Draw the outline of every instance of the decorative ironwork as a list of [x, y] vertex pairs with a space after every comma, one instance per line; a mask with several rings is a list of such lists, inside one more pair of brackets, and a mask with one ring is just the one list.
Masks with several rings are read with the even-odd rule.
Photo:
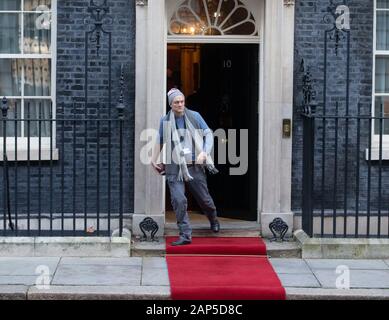
[[284, 6], [288, 7], [296, 5], [295, 4], [295, 0], [284, 0]]
[[[88, 84], [89, 76], [89, 42], [96, 43], [96, 53], [98, 58], [100, 53], [102, 34], [103, 34], [107, 41], [107, 52], [106, 61], [108, 69], [108, 91], [107, 95], [108, 101], [107, 105], [108, 107], [108, 116], [111, 117], [112, 99], [112, 32], [106, 31], [103, 27], [103, 23], [110, 24], [113, 22], [112, 18], [107, 14], [111, 11], [107, 4], [107, 0], [103, 0], [101, 4], [96, 4], [94, 0], [90, 0], [90, 4], [86, 11], [90, 13], [90, 18], [86, 18], [84, 21], [85, 24], [94, 24], [94, 28], [90, 31], [86, 30], [85, 33], [85, 83], [84, 87], [85, 111], [85, 117], [87, 113], [88, 97], [88, 92], [89, 88]], [[121, 112], [118, 116], [122, 116]], [[118, 119], [124, 118], [122, 117]]]
[[[326, 235], [325, 224], [325, 214], [329, 202], [330, 210], [333, 214], [332, 219], [332, 236], [336, 237], [338, 232], [337, 223], [337, 199], [343, 198], [343, 238], [348, 235], [349, 224], [348, 219], [350, 183], [357, 192], [355, 208], [352, 208], [355, 221], [355, 237], [358, 237], [358, 220], [360, 179], [359, 174], [359, 162], [363, 153], [361, 147], [361, 133], [363, 120], [368, 127], [364, 130], [370, 130], [367, 136], [371, 139], [373, 122], [379, 123], [381, 119], [377, 117], [374, 122], [371, 116], [361, 116], [360, 111], [360, 104], [351, 114], [350, 109], [351, 32], [350, 27], [350, 9], [347, 5], [347, 0], [339, 1], [329, 0], [325, 22], [332, 23], [332, 28], [324, 30], [322, 98], [322, 107], [321, 114], [303, 114], [303, 165], [302, 188], [302, 228], [310, 237], [314, 235], [313, 221], [314, 217], [314, 210], [320, 213], [320, 236]], [[341, 59], [329, 55], [329, 41], [335, 41], [335, 55], [342, 54]], [[342, 45], [343, 50], [339, 52], [340, 42], [343, 38], [347, 41]], [[338, 181], [342, 175], [342, 189], [338, 188]], [[356, 148], [356, 158], [351, 160]], [[370, 184], [370, 172], [367, 178], [368, 184]], [[368, 199], [368, 210], [370, 210], [370, 203]], [[320, 148], [317, 141], [321, 141]], [[371, 147], [371, 140], [367, 145]], [[343, 188], [343, 195], [339, 194]], [[342, 153], [339, 152], [341, 144]], [[370, 216], [370, 212], [366, 215]]]
[[229, 1], [221, 0], [208, 1], [196, 0], [185, 0], [180, 3], [171, 18], [168, 28], [170, 35], [194, 35], [207, 36], [238, 35], [257, 36], [258, 32], [256, 22], [252, 14], [245, 4], [238, 0]]
[[104, 22], [108, 24], [112, 23], [112, 18], [108, 15], [109, 11], [109, 7], [107, 4], [107, 0], [104, 0], [102, 4], [96, 4], [94, 0], [90, 0], [90, 4], [87, 10], [90, 14], [92, 21], [85, 19], [84, 22], [86, 24], [90, 23], [94, 24], [94, 29], [88, 33], [90, 33], [90, 41], [96, 44], [96, 53], [98, 57], [101, 46], [101, 34], [106, 32], [103, 27]]
[[324, 15], [323, 20], [326, 23], [332, 24], [331, 28], [327, 30], [326, 31], [326, 37], [328, 33], [329, 35], [329, 39], [335, 41], [335, 53], [337, 57], [339, 49], [340, 43], [340, 41], [345, 39], [346, 32], [347, 33], [349, 33], [349, 30], [343, 28], [339, 28], [337, 24], [338, 18], [340, 17], [340, 13], [338, 9], [340, 5], [346, 6], [348, 1], [344, 0], [340, 3], [334, 3], [334, 0], [330, 0], [330, 3], [327, 8], [327, 13]]
[[148, 1], [146, 0], [136, 0], [136, 6], [146, 6], [148, 5]]
[[14, 225], [12, 221], [11, 213], [10, 198], [10, 192], [9, 173], [8, 156], [7, 158], [6, 142], [5, 140], [7, 135], [6, 132], [7, 132], [6, 128], [7, 124], [7, 114], [9, 107], [7, 98], [3, 96], [1, 108], [3, 120], [3, 131], [2, 133], [3, 137], [3, 141], [0, 142], [4, 145], [3, 154], [3, 168], [4, 184], [3, 188], [4, 194], [3, 199], [7, 199], [4, 202], [4, 230], [5, 228], [5, 211], [7, 211], [8, 221], [9, 221], [8, 225], [12, 231], [14, 229]]
[[301, 70], [303, 73], [302, 83], [303, 83], [302, 87], [303, 95], [304, 98], [303, 105], [306, 106], [311, 104], [312, 100], [314, 100], [316, 96], [316, 92], [313, 88], [313, 84], [312, 77], [309, 67], [305, 67], [305, 62], [306, 61], [302, 60], [301, 65]]
[[9, 108], [8, 105], [7, 101], [8, 102], [6, 97], [3, 97], [2, 101], [2, 105], [1, 108], [3, 117], [7, 117], [7, 112]]
[[159, 228], [158, 224], [152, 219], [153, 218], [148, 217], [141, 222], [140, 222], [139, 226], [143, 234], [143, 236], [141, 239], [141, 241], [147, 241], [148, 239], [146, 232], [150, 232], [150, 242], [159, 241], [157, 237], [155, 237], [156, 233], [158, 232]]
[[4, 153], [4, 157], [3, 162], [4, 160], [5, 180], [5, 184], [6, 184], [5, 188], [6, 196], [5, 196], [7, 207], [8, 224], [9, 228], [13, 231], [16, 229], [12, 220], [11, 212], [10, 195], [9, 169], [8, 158], [6, 154], [7, 153]]
[[[109, 12], [106, 0], [93, 0], [85, 4], [84, 35], [84, 97], [65, 98], [73, 101], [68, 103], [63, 101], [56, 106], [52, 101], [47, 102], [48, 111], [46, 115], [46, 104], [25, 101], [26, 112], [21, 114], [15, 99], [9, 100], [0, 97], [0, 118], [3, 149], [0, 155], [4, 172], [0, 181], [4, 201], [0, 201], [0, 212], [2, 219], [0, 226], [0, 235], [4, 236], [110, 236], [113, 226], [118, 227], [118, 235], [122, 236], [125, 207], [124, 199], [125, 167], [129, 160], [126, 153], [124, 130], [128, 125], [128, 119], [124, 117], [125, 89], [124, 69], [121, 65], [120, 89], [119, 108], [118, 117], [112, 97], [113, 72], [111, 68], [120, 69], [120, 64], [115, 66], [112, 62], [112, 32], [104, 30]], [[37, 140], [30, 152], [18, 152], [19, 148], [20, 128], [24, 128], [23, 138], [30, 142], [32, 138]], [[96, 57], [95, 43], [100, 51], [100, 58]], [[92, 228], [90, 222], [92, 218], [96, 223]], [[47, 129], [48, 134], [43, 134], [43, 128]], [[91, 46], [91, 37], [96, 40]], [[23, 189], [23, 196], [20, 195], [21, 185]], [[19, 172], [27, 173], [21, 177]], [[53, 119], [53, 110], [57, 111]], [[104, 176], [104, 185], [100, 182]], [[38, 112], [31, 112], [35, 107]], [[94, 68], [97, 64], [102, 68]], [[8, 138], [12, 144], [6, 142]], [[58, 186], [60, 192], [55, 191]], [[11, 145], [11, 150], [6, 149]], [[7, 228], [7, 216], [9, 223]]]
[[289, 228], [287, 224], [280, 218], [276, 218], [269, 224], [269, 228], [273, 235], [273, 238], [269, 240], [272, 241], [280, 241], [280, 242], [284, 241], [288, 241], [289, 240], [285, 240], [285, 236]]
[[120, 73], [120, 96], [116, 108], [118, 112], [118, 115], [119, 119], [123, 118], [124, 114], [125, 105], [124, 104], [124, 96], [123, 98], [124, 92], [124, 71], [123, 64], [121, 64]]

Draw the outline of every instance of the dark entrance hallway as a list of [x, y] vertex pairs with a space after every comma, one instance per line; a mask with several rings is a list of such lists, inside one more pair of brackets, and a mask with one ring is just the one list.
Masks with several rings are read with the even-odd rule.
[[[253, 221], [257, 220], [258, 162], [257, 156], [258, 150], [258, 115], [259, 61], [258, 54], [259, 46], [251, 44], [169, 44], [168, 49], [168, 56], [167, 89], [177, 87], [184, 92], [187, 98], [186, 106], [201, 113], [208, 125], [214, 132], [219, 129], [224, 129], [226, 137], [218, 139], [215, 135], [214, 160], [220, 174], [213, 176], [208, 175], [208, 187], [217, 207], [219, 216], [236, 219]], [[225, 164], [219, 163], [221, 159], [218, 155], [218, 145], [226, 147], [227, 155]], [[189, 211], [200, 211], [193, 197], [187, 192]], [[236, 167], [247, 168], [244, 175], [230, 175], [230, 169]], [[170, 194], [167, 186], [166, 197], [166, 211], [171, 211]], [[231, 137], [228, 130], [236, 130], [236, 147], [231, 145]], [[248, 130], [248, 140], [240, 144], [241, 130]], [[237, 157], [246, 157], [246, 160], [240, 159], [240, 163], [235, 163], [229, 155], [229, 151]], [[248, 152], [244, 151], [245, 147]]]

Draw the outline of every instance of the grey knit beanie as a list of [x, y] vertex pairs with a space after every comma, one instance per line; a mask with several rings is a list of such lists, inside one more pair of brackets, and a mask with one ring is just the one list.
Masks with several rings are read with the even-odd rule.
[[169, 105], [170, 106], [172, 105], [173, 101], [177, 96], [181, 96], [181, 95], [185, 97], [183, 93], [178, 89], [176, 88], [171, 89], [168, 93], [167, 93]]

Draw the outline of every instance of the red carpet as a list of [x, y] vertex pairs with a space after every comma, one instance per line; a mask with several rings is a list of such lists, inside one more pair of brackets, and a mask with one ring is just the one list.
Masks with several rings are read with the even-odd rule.
[[175, 238], [167, 237], [167, 258], [168, 270], [173, 300], [284, 300], [286, 295], [281, 283], [266, 256], [257, 256], [261, 254], [266, 254], [266, 247], [262, 240], [258, 238], [192, 238], [192, 244], [178, 247], [172, 247], [168, 245]]
[[171, 246], [170, 243], [178, 239], [178, 237], [166, 237], [166, 254], [188, 254], [221, 255], [219, 254], [228, 255], [266, 255], [266, 246], [262, 239], [258, 237], [256, 238], [228, 237], [214, 237], [210, 238], [202, 237], [193, 237], [191, 245], [179, 246]]

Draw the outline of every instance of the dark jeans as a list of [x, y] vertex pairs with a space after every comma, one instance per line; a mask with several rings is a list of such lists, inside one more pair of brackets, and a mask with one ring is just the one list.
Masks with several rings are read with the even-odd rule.
[[206, 174], [203, 167], [199, 165], [196, 165], [188, 167], [189, 174], [195, 179], [187, 182], [175, 181], [174, 182], [168, 181], [169, 191], [170, 189], [172, 207], [175, 212], [181, 238], [191, 240], [192, 231], [187, 210], [187, 199], [185, 195], [185, 184], [189, 189], [189, 190], [194, 197], [203, 212], [211, 222], [215, 220], [217, 216], [217, 212], [212, 198], [208, 191]]

